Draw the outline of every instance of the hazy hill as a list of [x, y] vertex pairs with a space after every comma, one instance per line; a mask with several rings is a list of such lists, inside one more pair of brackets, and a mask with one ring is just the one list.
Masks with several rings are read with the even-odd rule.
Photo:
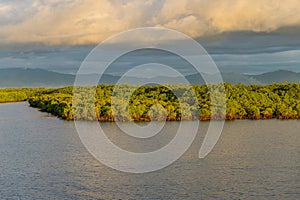
[[[41, 69], [31, 69], [13, 68], [11, 69], [0, 69], [0, 87], [58, 87], [70, 85], [73, 85], [75, 79], [75, 75], [58, 73]], [[300, 73], [292, 72], [290, 71], [280, 70], [278, 71], [270, 72], [258, 75], [247, 75], [232, 73], [223, 73], [222, 75], [223, 81], [232, 83], [233, 84], [241, 83], [246, 84], [268, 84], [274, 82], [285, 82], [283, 81], [300, 83]], [[171, 83], [175, 84], [179, 83], [183, 83], [183, 79], [180, 77], [171, 77], [162, 76], [158, 77], [145, 79], [144, 78], [128, 77], [123, 77], [123, 82], [134, 84], [143, 84], [145, 81], [149, 83]], [[106, 74], [101, 77], [100, 83], [113, 84], [117, 82], [120, 77], [118, 76], [108, 75]], [[186, 78], [190, 83], [195, 84], [203, 84], [205, 83], [201, 76], [195, 74], [186, 76]], [[215, 75], [205, 75], [211, 80], [213, 80]], [[89, 80], [91, 76], [96, 76], [94, 75], [86, 75], [87, 80]]]
[[[74, 85], [75, 75], [59, 73], [45, 70], [41, 69], [34, 69], [14, 68], [9, 69], [0, 69], [0, 87], [56, 87], [61, 87], [63, 86]], [[108, 75], [104, 75], [101, 83], [105, 83], [110, 84], [115, 83], [119, 78], [114, 76]], [[89, 77], [89, 75], [86, 76]]]
[[63, 74], [58, 73], [45, 70], [41, 69], [28, 69], [16, 68], [12, 68], [10, 69], [0, 69], [0, 87], [55, 87], [68, 85], [72, 84], [72, 83], [74, 79], [73, 75]]
[[292, 83], [300, 83], [300, 73], [298, 73], [290, 71], [283, 70], [279, 70], [277, 71], [264, 73], [259, 75], [249, 75], [247, 76], [253, 78], [256, 80], [262, 83], [263, 84], [268, 84], [274, 82], [284, 82], [286, 81]]

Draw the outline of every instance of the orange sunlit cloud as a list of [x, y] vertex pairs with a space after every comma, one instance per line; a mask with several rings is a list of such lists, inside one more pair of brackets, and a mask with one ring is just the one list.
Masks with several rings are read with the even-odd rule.
[[0, 44], [38, 42], [50, 45], [55, 45], [64, 44], [69, 45], [80, 44], [97, 43], [110, 36], [119, 32], [133, 28], [148, 26], [160, 26], [174, 29], [185, 33], [193, 37], [200, 37], [204, 35], [219, 33], [227, 31], [237, 31], [246, 30], [259, 32], [272, 31], [285, 26], [296, 26], [300, 25], [300, 1], [296, 0], [288, 0], [284, 1], [276, 0], [241, 0], [237, 1], [233, 0], [216, 0], [212, 1], [204, 0], [151, 0], [145, 1], [135, 0], [129, 1], [115, 0], [111, 1], [107, 0], [96, 1], [92, 0], [81, 0], [65, 1], [51, 0], [45, 1], [29, 0], [17, 2], [7, 0], [0, 3]]

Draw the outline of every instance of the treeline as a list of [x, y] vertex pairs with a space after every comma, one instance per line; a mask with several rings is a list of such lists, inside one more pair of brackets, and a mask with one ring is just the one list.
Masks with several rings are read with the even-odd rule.
[[[166, 86], [143, 86], [136, 88], [130, 85], [123, 85], [114, 91], [115, 86], [111, 85], [100, 85], [96, 88], [86, 87], [67, 87], [59, 89], [48, 89], [40, 91], [29, 97], [28, 101], [30, 105], [68, 120], [73, 120], [124, 121], [132, 120], [137, 121], [161, 120], [165, 119], [172, 121], [183, 119], [184, 120], [191, 120], [195, 119], [206, 120], [225, 118], [228, 120], [239, 119], [269, 119], [273, 118], [284, 119], [300, 119], [300, 84], [290, 84], [286, 83], [261, 86], [259, 85], [232, 85], [228, 83], [224, 83], [225, 91], [222, 85], [212, 85], [214, 92], [213, 102], [207, 85], [203, 85], [191, 86], [197, 98], [193, 98], [191, 88], [183, 85], [172, 85], [172, 91]], [[226, 110], [222, 105], [218, 105], [219, 99], [226, 92]], [[73, 89], [76, 91], [73, 98]], [[72, 109], [72, 103], [75, 104]]]
[[34, 95], [39, 92], [45, 90], [41, 88], [7, 88], [5, 89], [0, 89], [0, 103], [13, 102], [18, 102], [25, 101], [30, 97], [33, 95]]

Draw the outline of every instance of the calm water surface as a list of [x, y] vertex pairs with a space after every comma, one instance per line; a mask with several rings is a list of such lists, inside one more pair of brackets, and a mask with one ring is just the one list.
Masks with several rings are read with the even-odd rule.
[[[144, 174], [128, 174], [111, 169], [100, 163], [89, 154], [80, 141], [72, 122], [67, 122], [56, 118], [29, 107], [27, 103], [0, 104], [0, 199], [300, 199], [300, 121], [295, 120], [281, 121], [276, 120], [242, 121], [226, 122], [221, 138], [209, 156], [201, 160], [197, 158], [199, 150], [208, 122], [201, 122], [201, 128], [193, 144], [189, 149], [180, 159], [170, 166], [158, 171]], [[171, 140], [178, 126], [178, 122], [171, 122], [166, 124], [163, 132], [152, 138], [144, 140], [132, 139], [121, 133], [114, 123], [103, 123], [102, 127], [106, 130], [110, 139], [124, 149], [140, 152], [150, 151], [165, 145]]]

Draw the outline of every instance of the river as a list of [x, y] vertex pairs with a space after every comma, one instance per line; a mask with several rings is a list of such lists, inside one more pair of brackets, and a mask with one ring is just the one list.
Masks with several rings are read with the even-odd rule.
[[[201, 122], [199, 133], [190, 148], [179, 160], [167, 167], [157, 171], [143, 174], [132, 174], [117, 171], [102, 164], [89, 154], [79, 139], [73, 122], [62, 120], [28, 106], [26, 102], [21, 103], [0, 104], [0, 199], [297, 199], [300, 195], [300, 120], [260, 120], [256, 121], [246, 120], [239, 120], [226, 122], [221, 137], [212, 152], [204, 159], [198, 159], [198, 153], [208, 122]], [[159, 134], [144, 144], [134, 144], [135, 140], [130, 140], [121, 134], [114, 123], [101, 123], [111, 139], [122, 148], [135, 149], [139, 151], [153, 150], [162, 146], [173, 137], [173, 133], [179, 122], [167, 122], [164, 134]]]

